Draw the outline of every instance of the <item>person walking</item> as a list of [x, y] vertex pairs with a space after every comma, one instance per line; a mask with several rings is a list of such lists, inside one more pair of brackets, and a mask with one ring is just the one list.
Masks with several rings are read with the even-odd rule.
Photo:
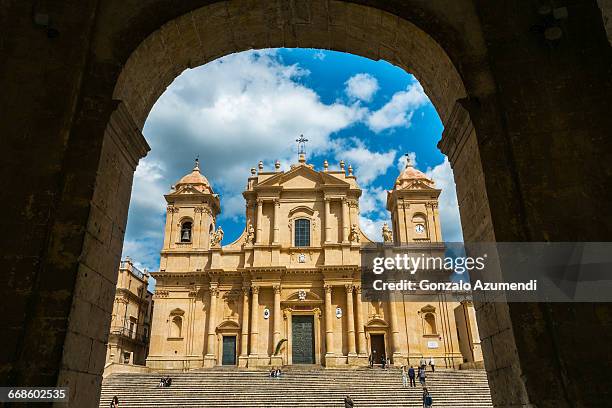
[[433, 357], [430, 357], [429, 362], [430, 367], [431, 365], [432, 372], [435, 372], [435, 362]]
[[344, 407], [347, 408], [352, 408], [354, 407], [354, 403], [350, 396], [346, 396], [344, 400]]
[[408, 375], [410, 382], [410, 386], [412, 387], [416, 387], [415, 376], [415, 371], [412, 364], [408, 370]]
[[432, 399], [431, 395], [427, 389], [428, 388], [424, 388], [423, 393], [423, 407], [426, 408], [431, 408], [433, 403], [433, 399]]
[[385, 369], [386, 358], [384, 354], [381, 357], [381, 361], [382, 369]]
[[420, 370], [419, 371], [419, 378], [420, 384], [424, 387], [425, 387], [426, 381], [426, 372], [424, 368]]
[[110, 408], [119, 408], [119, 401], [117, 396], [115, 395], [111, 401], [110, 406]]
[[407, 371], [406, 366], [402, 366], [401, 368], [402, 382], [404, 388], [406, 388], [408, 385]]
[[423, 356], [420, 361], [420, 366], [421, 370], [425, 370], [427, 363], [426, 359]]

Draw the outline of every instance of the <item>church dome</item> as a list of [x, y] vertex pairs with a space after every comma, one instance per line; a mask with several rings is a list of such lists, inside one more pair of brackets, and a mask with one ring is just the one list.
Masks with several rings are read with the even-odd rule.
[[200, 160], [196, 159], [194, 168], [193, 168], [192, 172], [182, 177], [176, 184], [177, 188], [183, 185], [191, 185], [196, 189], [201, 192], [207, 192], [212, 194], [213, 192], [212, 188], [209, 182], [205, 176], [201, 174], [199, 165], [199, 161]]
[[413, 182], [417, 180], [422, 182], [430, 187], [434, 187], [434, 182], [429, 178], [422, 172], [415, 168], [408, 157], [405, 168], [399, 175], [396, 180], [394, 188], [396, 190], [405, 188]]

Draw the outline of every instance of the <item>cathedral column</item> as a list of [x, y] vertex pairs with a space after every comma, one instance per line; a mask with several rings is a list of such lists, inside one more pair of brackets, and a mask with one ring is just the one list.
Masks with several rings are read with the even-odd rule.
[[343, 243], [348, 243], [349, 241], [349, 230], [350, 226], [349, 217], [349, 213], [348, 200], [344, 197], [342, 200], [342, 217], [343, 239]]
[[332, 297], [332, 293], [333, 287], [330, 285], [325, 285], [325, 325], [326, 335], [325, 339], [326, 343], [326, 356], [333, 355], [333, 323], [332, 321], [333, 317], [331, 301]]
[[240, 356], [245, 358], [248, 354], [248, 339], [249, 333], [248, 329], [249, 321], [249, 287], [244, 287], [244, 285], [242, 289], [243, 295], [242, 316], [241, 329], [241, 349]]
[[366, 347], [366, 343], [365, 330], [363, 319], [363, 309], [361, 297], [362, 291], [362, 287], [359, 285], [355, 287], [356, 299], [355, 298], [357, 311], [356, 315], [357, 333], [357, 350], [359, 355], [367, 355]]
[[216, 360], [216, 345], [217, 341], [216, 336], [216, 313], [219, 290], [216, 282], [212, 283], [211, 281], [210, 291], [210, 303], [208, 321], [209, 323], [208, 328], [207, 351], [206, 355], [207, 359]]
[[259, 244], [261, 243], [262, 234], [263, 228], [262, 230], [263, 208], [263, 200], [259, 199], [257, 199], [257, 208], [256, 229], [256, 243]]
[[280, 201], [276, 198], [273, 203], [274, 207], [274, 213], [273, 215], [274, 219], [273, 240], [273, 244], [278, 244], [279, 242], [279, 217]]
[[273, 332], [273, 350], [277, 345], [280, 340], [281, 336], [281, 320], [282, 322], [280, 301], [281, 289], [280, 285], [273, 285], [274, 297]]
[[352, 284], [348, 284], [344, 286], [346, 290], [347, 326], [348, 350], [348, 356], [356, 355], [355, 342], [355, 327], [353, 305], [353, 289], [354, 289]]
[[389, 311], [390, 321], [390, 326], [392, 342], [391, 347], [393, 357], [399, 356], [400, 351], [399, 336], [399, 331], [397, 319], [396, 304], [397, 303], [393, 300], [393, 296], [390, 296], [388, 302], [387, 301]]
[[331, 226], [330, 224], [331, 220], [330, 201], [329, 197], [324, 199], [325, 205], [325, 243], [330, 243], [331, 241]]
[[250, 356], [257, 356], [257, 351], [258, 345], [257, 341], [258, 333], [258, 313], [259, 309], [258, 304], [258, 300], [259, 286], [252, 286], [252, 296], [251, 319], [251, 325], [250, 348]]

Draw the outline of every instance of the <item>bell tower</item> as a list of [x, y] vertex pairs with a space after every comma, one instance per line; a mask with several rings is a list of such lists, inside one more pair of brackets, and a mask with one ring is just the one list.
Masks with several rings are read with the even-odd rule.
[[172, 191], [164, 196], [167, 202], [167, 215], [165, 229], [164, 243], [162, 253], [163, 259], [163, 251], [175, 249], [190, 249], [207, 250], [211, 247], [210, 239], [215, 227], [216, 218], [220, 211], [220, 203], [218, 195], [214, 192], [208, 180], [200, 171], [199, 161], [197, 158], [192, 172], [183, 177], [172, 187]]
[[391, 213], [394, 245], [399, 245], [416, 242], [441, 242], [442, 238], [439, 218], [438, 201], [441, 190], [435, 188], [434, 182], [423, 173], [414, 167], [407, 155], [407, 159], [405, 168], [396, 180], [393, 190], [387, 192], [387, 208]]

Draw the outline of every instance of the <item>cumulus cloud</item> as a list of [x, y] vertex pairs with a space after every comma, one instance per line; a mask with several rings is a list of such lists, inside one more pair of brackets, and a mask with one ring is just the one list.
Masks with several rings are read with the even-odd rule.
[[[399, 155], [397, 162], [397, 168], [400, 172], [404, 170], [406, 166], [407, 158], [405, 154], [400, 156]], [[407, 154], [411, 164], [415, 167], [417, 167], [416, 154], [415, 152], [408, 152]]]
[[379, 133], [387, 129], [401, 127], [409, 127], [411, 124], [411, 120], [415, 110], [425, 105], [429, 101], [421, 85], [417, 83], [413, 83], [408, 86], [407, 91], [400, 91], [394, 94], [390, 100], [382, 107], [378, 110], [370, 114], [367, 120], [367, 124], [370, 129], [376, 133]]
[[379, 89], [379, 85], [377, 79], [371, 75], [366, 73], [359, 73], [348, 79], [345, 83], [345, 93], [351, 98], [367, 102], [371, 101], [374, 95]]
[[444, 162], [430, 169], [426, 172], [427, 176], [434, 180], [437, 188], [442, 189], [439, 199], [439, 206], [440, 220], [442, 227], [442, 233], [444, 241], [451, 242], [463, 242], [463, 237], [461, 224], [453, 172], [447, 157], [445, 157]]
[[375, 218], [360, 216], [360, 227], [362, 231], [369, 238], [375, 241], [382, 242], [382, 227], [385, 222], [389, 224], [390, 223], [389, 219], [385, 218]]
[[363, 187], [372, 183], [377, 177], [386, 173], [389, 168], [393, 166], [396, 154], [396, 150], [392, 149], [384, 152], [378, 152], [368, 149], [362, 140], [355, 138], [336, 140], [334, 144], [335, 155], [337, 160], [344, 160], [347, 166], [351, 164], [358, 179], [359, 184]]
[[360, 212], [366, 216], [372, 215], [376, 217], [388, 215], [386, 208], [387, 192], [386, 188], [379, 186], [373, 187], [363, 189], [360, 199]]

